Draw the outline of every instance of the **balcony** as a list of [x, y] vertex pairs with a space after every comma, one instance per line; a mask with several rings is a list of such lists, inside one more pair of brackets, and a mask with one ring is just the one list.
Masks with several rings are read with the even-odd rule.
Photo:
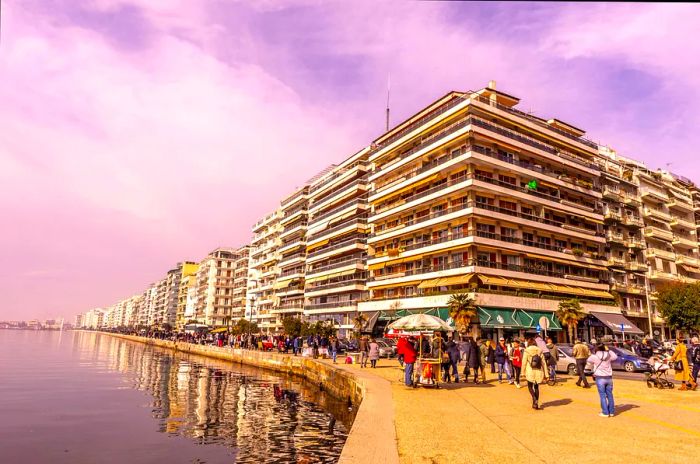
[[609, 232], [606, 236], [607, 241], [612, 243], [616, 243], [624, 245], [626, 244], [623, 234], [619, 233]]
[[629, 238], [626, 242], [626, 246], [631, 249], [642, 250], [646, 248], [646, 244], [642, 241], [634, 238]]
[[333, 234], [339, 231], [350, 228], [366, 229], [367, 225], [366, 214], [362, 214], [352, 218], [348, 221], [343, 222], [337, 225], [323, 230], [308, 237], [306, 241], [311, 242]]
[[700, 266], [700, 260], [696, 257], [689, 256], [680, 254], [676, 254], [676, 263], [680, 265]]
[[629, 271], [635, 271], [646, 272], [648, 269], [648, 265], [645, 263], [643, 263], [635, 261], [626, 261], [624, 264], [624, 268]]
[[652, 269], [650, 272], [649, 277], [652, 279], [657, 280], [672, 281], [676, 281], [680, 280], [679, 275], [668, 272]]
[[288, 227], [285, 227], [284, 231], [279, 235], [280, 239], [291, 236], [296, 233], [306, 231], [308, 225], [306, 221], [302, 221], [304, 222], [292, 224]]
[[675, 246], [693, 249], [697, 248], [698, 246], [697, 240], [693, 237], [689, 236], [685, 236], [673, 235], [672, 244]]
[[607, 260], [607, 266], [612, 267], [620, 268], [624, 268], [625, 266], [625, 261], [623, 258], [615, 257], [609, 257]]
[[313, 286], [307, 286], [305, 289], [305, 296], [309, 297], [313, 294], [319, 292], [331, 289], [341, 289], [340, 292], [344, 291], [353, 290], [360, 286], [364, 286], [366, 282], [366, 278], [355, 278], [336, 282]]
[[314, 198], [309, 207], [309, 213], [314, 214], [323, 209], [343, 200], [347, 197], [352, 195], [359, 190], [366, 189], [368, 180], [365, 175], [347, 184], [336, 187], [324, 193], [322, 197]]
[[322, 214], [317, 216], [315, 215], [311, 217], [310, 222], [315, 223], [319, 222], [339, 212], [350, 208], [356, 206], [367, 205], [367, 195], [362, 195], [356, 199], [333, 208]]
[[624, 224], [630, 227], [640, 228], [644, 227], [644, 223], [641, 218], [632, 215], [628, 215], [623, 218], [623, 224]]
[[310, 188], [309, 193], [312, 194], [318, 191], [327, 186], [345, 174], [356, 168], [359, 170], [366, 169], [367, 167], [367, 162], [359, 160], [342, 169], [338, 170]]
[[638, 207], [642, 205], [641, 199], [638, 195], [624, 192], [622, 195], [622, 200], [625, 205], [631, 206]]
[[362, 254], [355, 254], [341, 260], [336, 260], [326, 264], [319, 266], [312, 266], [308, 269], [307, 274], [309, 276], [331, 270], [349, 266], [354, 265], [360, 265], [364, 264], [366, 256]]
[[613, 222], [621, 222], [622, 220], [622, 216], [620, 212], [606, 208], [604, 211], [604, 218], [606, 221]]
[[642, 198], [647, 198], [647, 197], [666, 203], [669, 201], [668, 195], [664, 192], [660, 190], [647, 187], [642, 187], [640, 190], [640, 194]]
[[305, 204], [304, 206], [290, 211], [286, 211], [284, 217], [280, 219], [280, 224], [284, 226], [285, 225], [295, 220], [308, 214], [308, 210]]
[[611, 284], [611, 289], [616, 291], [625, 293], [642, 294], [645, 292], [645, 287], [637, 284], [630, 284], [623, 282], [619, 282], [613, 281]]
[[694, 221], [692, 221], [676, 216], [672, 216], [670, 223], [671, 227], [682, 228], [693, 230], [697, 227]]
[[674, 260], [674, 262], [676, 258], [676, 254], [674, 252], [660, 249], [656, 248], [647, 248], [644, 255], [648, 258], [660, 258], [670, 260]]
[[654, 239], [664, 240], [669, 242], [673, 240], [673, 232], [666, 230], [653, 226], [647, 226], [644, 230], [645, 237], [656, 238]]
[[604, 187], [603, 185], [603, 197], [607, 199], [619, 201], [621, 201], [621, 194], [619, 188], [610, 186], [609, 185], [605, 185]]
[[311, 252], [307, 254], [307, 259], [319, 256], [326, 253], [330, 251], [334, 251], [342, 248], [351, 247], [366, 245], [366, 241], [360, 239], [354, 238], [339, 242], [329, 246], [320, 247]]
[[671, 221], [671, 215], [658, 209], [645, 206], [642, 211], [645, 217], [652, 217], [657, 219], [663, 222], [667, 222]]
[[668, 202], [666, 203], [669, 208], [673, 208], [684, 211], [689, 212], [693, 212], [694, 208], [690, 199], [685, 200], [675, 196], [672, 196]]

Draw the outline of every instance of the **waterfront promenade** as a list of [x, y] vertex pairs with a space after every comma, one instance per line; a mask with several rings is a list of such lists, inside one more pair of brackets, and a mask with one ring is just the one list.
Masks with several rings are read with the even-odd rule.
[[[506, 383], [499, 384], [494, 375], [487, 374], [488, 384], [443, 384], [440, 389], [408, 388], [400, 381], [401, 372], [396, 361], [381, 359], [377, 369], [362, 369], [357, 365], [334, 364], [329, 360], [306, 360], [302, 362], [312, 382], [321, 371], [323, 378], [354, 378], [362, 392], [363, 399], [339, 463], [482, 463], [505, 462], [532, 463], [599, 463], [601, 455], [617, 462], [645, 462], [684, 463], [700, 449], [700, 393], [649, 389], [641, 380], [615, 379], [616, 418], [598, 417], [599, 405], [596, 389], [580, 389], [569, 376], [563, 376], [560, 386], [541, 386], [541, 411], [531, 410], [527, 388], [518, 389]], [[280, 354], [189, 345], [203, 351], [198, 353], [246, 363], [268, 361], [270, 368], [301, 363], [302, 359]], [[344, 375], [333, 377], [334, 370], [342, 371]], [[189, 349], [183, 344], [178, 344], [180, 349]]]

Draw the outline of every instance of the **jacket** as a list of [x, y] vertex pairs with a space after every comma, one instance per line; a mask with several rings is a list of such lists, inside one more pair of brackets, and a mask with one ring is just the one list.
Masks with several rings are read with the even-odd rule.
[[481, 357], [481, 362], [482, 366], [487, 364], [487, 359], [489, 352], [489, 348], [486, 344], [486, 342], [484, 342], [479, 345], [479, 349]]
[[617, 355], [611, 351], [599, 351], [588, 357], [588, 362], [593, 365], [593, 375], [596, 377], [612, 377], [612, 363], [617, 359]]
[[489, 340], [487, 347], [487, 351], [486, 362], [490, 364], [491, 363], [495, 362], [495, 351], [493, 347], [493, 345]]
[[517, 367], [521, 367], [522, 365], [523, 348], [521, 347], [517, 347], [519, 348], [514, 348], [511, 355], [511, 358], [513, 366]]
[[459, 347], [454, 341], [450, 341], [446, 343], [446, 351], [448, 354], [451, 362], [456, 364], [458, 363], [460, 359], [460, 354]]
[[404, 362], [410, 364], [415, 363], [417, 357], [417, 353], [415, 347], [410, 342], [406, 341], [402, 348], [402, 353], [404, 356]]
[[590, 350], [587, 345], [586, 345], [582, 343], [576, 343], [573, 348], [573, 353], [574, 358], [579, 359], [588, 359], [590, 355]]
[[[543, 352], [537, 345], [532, 345], [527, 347], [524, 351], [522, 362], [523, 371], [526, 379], [529, 382], [539, 384], [544, 382], [546, 378], [546, 372], [547, 370], [544, 357]], [[539, 355], [541, 359], [541, 368], [536, 369], [531, 366], [531, 360], [535, 355]]]
[[359, 351], [362, 352], [368, 352], [369, 350], [369, 348], [368, 343], [366, 339], [361, 339], [359, 342]]
[[378, 360], [380, 355], [379, 351], [379, 347], [378, 343], [374, 342], [370, 342], [369, 345], [369, 359], [372, 360]]
[[559, 359], [559, 356], [558, 351], [556, 345], [552, 343], [553, 344], [547, 344], [546, 347], [547, 347], [549, 351], [551, 356], [550, 361], [550, 365], [554, 365], [555, 366]]
[[500, 343], [496, 345], [495, 355], [495, 359], [498, 364], [503, 364], [505, 363], [508, 356], [507, 355], [507, 347], [503, 347]]
[[468, 367], [472, 369], [478, 368], [482, 363], [481, 361], [482, 357], [479, 347], [471, 344], [466, 347], [465, 359]]
[[675, 372], [675, 380], [679, 381], [688, 382], [690, 379], [690, 372], [688, 360], [687, 347], [684, 343], [679, 343], [676, 347], [673, 355], [670, 360], [672, 363], [676, 361], [682, 361], [683, 369], [679, 371], [677, 369]]

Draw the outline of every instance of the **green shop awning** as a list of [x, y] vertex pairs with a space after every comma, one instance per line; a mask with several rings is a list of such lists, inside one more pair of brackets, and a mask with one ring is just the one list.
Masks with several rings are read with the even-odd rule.
[[431, 308], [429, 309], [401, 309], [393, 311], [392, 310], [386, 311], [380, 311], [378, 315], [378, 320], [385, 321], [393, 321], [405, 316], [416, 314], [426, 314], [438, 317], [454, 328], [454, 321], [449, 317], [449, 308]]
[[518, 310], [518, 319], [525, 328], [532, 329], [536, 329], [540, 324], [540, 318], [545, 317], [549, 322], [549, 326], [548, 331], [559, 331], [563, 330], [560, 324], [553, 312], [524, 310]]
[[478, 307], [478, 313], [481, 327], [518, 329], [525, 329], [518, 317], [518, 310], [513, 308]]

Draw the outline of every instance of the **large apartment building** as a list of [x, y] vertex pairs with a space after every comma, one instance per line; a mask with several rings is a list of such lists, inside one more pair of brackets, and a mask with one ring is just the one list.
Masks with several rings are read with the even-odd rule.
[[366, 255], [368, 226], [367, 217], [367, 194], [369, 186], [368, 177], [369, 164], [367, 160], [368, 149], [363, 149], [312, 182], [309, 188], [309, 221], [306, 239], [306, 278], [304, 284], [305, 307], [304, 314], [310, 322], [333, 320], [338, 328], [341, 335], [353, 327], [353, 319], [357, 314], [359, 302], [367, 297], [367, 287]]
[[200, 262], [196, 274], [196, 295], [195, 318], [198, 322], [215, 327], [221, 327], [230, 325], [234, 308], [238, 308], [238, 303], [234, 297], [234, 278], [235, 263], [239, 257], [236, 249], [220, 247], [210, 252], [204, 260]]
[[189, 262], [183, 263], [181, 276], [178, 287], [177, 300], [177, 304], [175, 316], [175, 327], [181, 331], [188, 320], [193, 320], [196, 314], [196, 306], [197, 274], [199, 267], [199, 263]]
[[247, 292], [248, 280], [250, 253], [250, 246], [246, 245], [237, 249], [236, 254], [236, 258], [234, 262], [234, 271], [233, 290], [232, 294], [233, 298], [232, 315], [231, 313], [232, 322], [245, 316], [247, 301]]
[[475, 296], [482, 332], [492, 337], [535, 330], [541, 317], [547, 317], [552, 329], [561, 329], [553, 314], [562, 298], [578, 297], [590, 313], [600, 314], [619, 312], [609, 291], [600, 167], [596, 162], [599, 146], [583, 138], [584, 131], [557, 119], [541, 119], [515, 109], [519, 99], [490, 87], [471, 93], [452, 92], [374, 141], [368, 158], [371, 163], [369, 205], [369, 301], [359, 306], [364, 311], [432, 311], [445, 313], [450, 294], [467, 291]]
[[305, 185], [294, 192], [282, 201], [280, 207], [281, 213], [280, 224], [282, 228], [279, 238], [280, 242], [278, 250], [279, 256], [278, 268], [280, 272], [273, 286], [275, 290], [275, 302], [272, 312], [279, 322], [284, 316], [302, 316], [304, 307], [304, 285], [306, 269], [306, 234], [308, 226], [308, 196], [309, 186]]
[[277, 330], [279, 326], [278, 316], [273, 311], [276, 301], [275, 286], [280, 270], [278, 264], [280, 257], [279, 248], [282, 242], [280, 235], [283, 229], [280, 220], [283, 213], [278, 209], [264, 217], [253, 226], [254, 235], [251, 243], [250, 258], [251, 271], [248, 278], [248, 290], [252, 313], [252, 318], [262, 330], [267, 332]]

